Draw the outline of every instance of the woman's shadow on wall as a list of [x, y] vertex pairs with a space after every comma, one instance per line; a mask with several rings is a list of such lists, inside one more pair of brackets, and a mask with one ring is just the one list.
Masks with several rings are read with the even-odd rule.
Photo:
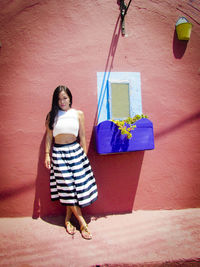
[[41, 142], [39, 150], [38, 162], [37, 169], [37, 174], [35, 184], [35, 196], [33, 208], [32, 218], [35, 219], [40, 218], [48, 222], [59, 225], [64, 226], [63, 216], [65, 213], [65, 207], [60, 205], [57, 201], [53, 202], [51, 201], [50, 192], [50, 182], [49, 178], [50, 172], [47, 168], [46, 170], [44, 163], [45, 155], [44, 150], [45, 152], [45, 135], [44, 135]]

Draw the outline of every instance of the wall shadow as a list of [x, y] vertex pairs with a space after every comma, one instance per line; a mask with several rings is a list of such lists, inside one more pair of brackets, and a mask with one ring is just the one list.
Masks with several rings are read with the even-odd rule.
[[138, 184], [143, 160], [144, 155], [144, 151], [129, 152], [114, 154], [100, 155], [96, 152], [95, 147], [95, 131], [93, 131], [92, 137], [89, 146], [88, 152], [88, 156], [96, 178], [98, 188], [98, 192], [99, 196], [97, 201], [89, 207], [84, 208], [85, 213], [94, 215], [102, 215], [117, 214], [130, 213], [132, 212]]
[[175, 58], [180, 59], [182, 58], [185, 52], [187, 47], [188, 41], [180, 40], [179, 40], [177, 36], [176, 29], [174, 30], [173, 43], [173, 53]]
[[[106, 95], [107, 85], [107, 83], [109, 79], [111, 70], [113, 67], [114, 59], [118, 43], [120, 35], [121, 29], [120, 14], [117, 19], [112, 37], [111, 43], [108, 54], [104, 71], [104, 74], [102, 82], [101, 89], [98, 101], [98, 109], [95, 116], [95, 124], [97, 123], [97, 119], [99, 116], [100, 115], [104, 99]], [[108, 115], [108, 117], [110, 117], [109, 113]], [[109, 112], [109, 108], [108, 111]]]
[[55, 201], [56, 202], [51, 201], [50, 192], [50, 171], [45, 168], [44, 163], [45, 153], [44, 155], [45, 147], [45, 135], [44, 135], [41, 142], [39, 152], [37, 171], [37, 174], [35, 182], [35, 196], [33, 208], [32, 218], [34, 219], [41, 218], [45, 220], [51, 220], [46, 218], [48, 217], [46, 216], [52, 216], [65, 214], [65, 207], [60, 204], [59, 202]]
[[200, 111], [197, 111], [197, 112], [193, 114], [170, 126], [155, 133], [155, 135], [154, 135], [156, 139], [157, 139], [163, 136], [167, 135], [176, 130], [180, 128], [186, 126], [184, 125], [189, 124], [195, 121], [200, 119]]

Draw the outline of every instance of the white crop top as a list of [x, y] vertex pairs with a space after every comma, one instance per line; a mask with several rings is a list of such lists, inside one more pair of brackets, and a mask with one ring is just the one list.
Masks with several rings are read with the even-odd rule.
[[77, 110], [73, 109], [69, 109], [68, 111], [64, 111], [60, 110], [58, 111], [58, 115], [56, 116], [53, 128], [53, 135], [54, 137], [59, 134], [72, 134], [76, 136], [76, 137], [78, 136], [79, 126], [79, 121], [78, 114]]

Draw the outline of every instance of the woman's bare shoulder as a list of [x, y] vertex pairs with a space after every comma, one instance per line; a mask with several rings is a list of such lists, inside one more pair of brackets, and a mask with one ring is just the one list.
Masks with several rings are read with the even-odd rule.
[[75, 109], [77, 112], [79, 118], [83, 118], [84, 116], [84, 114], [82, 110], [79, 110]]

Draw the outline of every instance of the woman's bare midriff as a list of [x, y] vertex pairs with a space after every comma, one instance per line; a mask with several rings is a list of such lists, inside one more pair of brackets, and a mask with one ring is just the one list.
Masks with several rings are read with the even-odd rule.
[[75, 142], [77, 139], [75, 135], [71, 134], [60, 134], [56, 136], [55, 137], [55, 143], [58, 144], [69, 144]]

